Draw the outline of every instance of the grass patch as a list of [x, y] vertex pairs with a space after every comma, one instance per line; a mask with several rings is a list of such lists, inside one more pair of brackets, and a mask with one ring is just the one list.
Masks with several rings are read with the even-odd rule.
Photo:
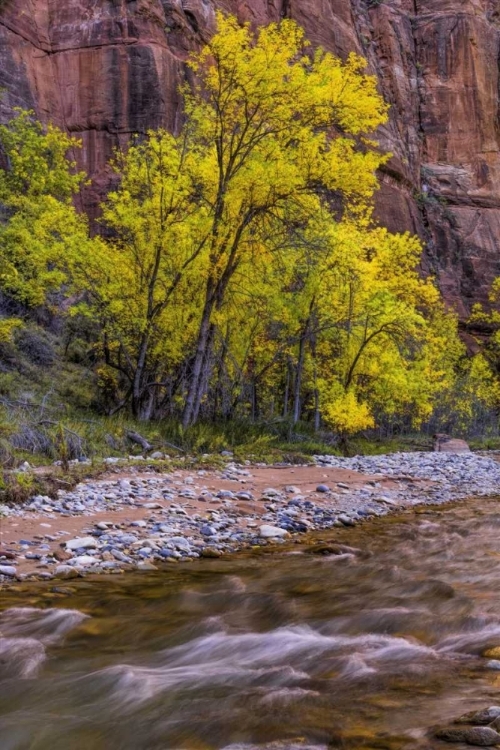
[[434, 441], [431, 435], [421, 434], [415, 435], [399, 436], [396, 438], [370, 438], [365, 437], [353, 438], [349, 440], [344, 448], [344, 455], [354, 456], [355, 455], [378, 455], [401, 452], [409, 452], [432, 451], [433, 447]]
[[477, 451], [485, 451], [487, 450], [500, 451], [500, 436], [490, 436], [488, 437], [476, 437], [469, 440], [469, 444], [472, 450]]

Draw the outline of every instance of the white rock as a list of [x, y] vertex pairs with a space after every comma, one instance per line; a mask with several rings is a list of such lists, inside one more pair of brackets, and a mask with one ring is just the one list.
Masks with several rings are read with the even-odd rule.
[[17, 571], [15, 567], [14, 566], [4, 565], [0, 565], [0, 575], [2, 575], [12, 577], [16, 576]]
[[259, 529], [259, 535], [264, 538], [270, 538], [285, 537], [289, 536], [289, 532], [284, 529], [270, 525], [262, 525]]
[[72, 563], [76, 566], [81, 567], [87, 567], [98, 563], [99, 561], [95, 557], [88, 555], [80, 555], [67, 562]]
[[97, 548], [97, 540], [92, 537], [84, 537], [80, 538], [76, 538], [66, 541], [66, 550], [72, 551], [78, 549], [82, 549]]

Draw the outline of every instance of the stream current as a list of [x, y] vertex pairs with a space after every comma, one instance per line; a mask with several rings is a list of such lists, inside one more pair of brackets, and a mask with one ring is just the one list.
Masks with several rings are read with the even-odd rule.
[[0, 591], [0, 749], [6, 750], [221, 750], [282, 749], [425, 750], [455, 747], [435, 740], [428, 730], [465, 712], [500, 702], [500, 662], [483, 655], [486, 650], [500, 645], [500, 505], [497, 499], [485, 499], [377, 520], [346, 532], [316, 535], [323, 541], [339, 540], [361, 551], [351, 554], [309, 554], [307, 546], [293, 545], [286, 551], [174, 565], [159, 573], [33, 584], [25, 583]]

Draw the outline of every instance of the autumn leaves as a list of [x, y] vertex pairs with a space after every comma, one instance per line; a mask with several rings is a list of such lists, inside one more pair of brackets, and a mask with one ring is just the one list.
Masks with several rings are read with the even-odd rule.
[[195, 81], [193, 88], [184, 87], [185, 122], [179, 135], [157, 130], [136, 141], [113, 163], [120, 182], [102, 206], [103, 237], [89, 238], [85, 220], [73, 210], [71, 198], [83, 180], [62, 157], [75, 143], [52, 127], [46, 133], [23, 112], [0, 133], [7, 164], [0, 177], [0, 196], [9, 213], [0, 233], [1, 282], [4, 290], [28, 304], [37, 304], [55, 287], [72, 295], [71, 316], [90, 316], [98, 325], [96, 369], [110, 409], [129, 408], [141, 419], [178, 416], [185, 428], [202, 419], [284, 416], [295, 422], [306, 418], [346, 434], [374, 425], [382, 417], [401, 414], [417, 423], [431, 415], [436, 399], [453, 388], [456, 366], [462, 354], [454, 317], [445, 311], [432, 281], [420, 279], [416, 269], [421, 249], [417, 240], [407, 235], [392, 235], [372, 221], [372, 199], [377, 187], [376, 170], [386, 159], [371, 138], [388, 110], [377, 91], [374, 79], [364, 73], [364, 61], [352, 55], [345, 63], [321, 51], [311, 52], [298, 25], [286, 20], [254, 32], [220, 13], [216, 36], [190, 62]]

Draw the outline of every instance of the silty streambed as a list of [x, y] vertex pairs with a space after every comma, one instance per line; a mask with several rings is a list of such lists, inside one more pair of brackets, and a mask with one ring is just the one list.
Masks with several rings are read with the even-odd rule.
[[292, 547], [288, 552], [175, 565], [160, 573], [45, 584], [23, 584], [0, 592], [0, 745], [3, 750], [248, 750], [252, 748], [336, 748], [404, 750], [461, 747], [436, 741], [427, 730], [467, 711], [500, 702], [500, 664], [481, 655], [485, 649], [500, 645], [500, 500], [482, 500], [384, 519], [333, 536], [362, 550], [361, 554], [335, 556], [304, 553], [304, 547]]

